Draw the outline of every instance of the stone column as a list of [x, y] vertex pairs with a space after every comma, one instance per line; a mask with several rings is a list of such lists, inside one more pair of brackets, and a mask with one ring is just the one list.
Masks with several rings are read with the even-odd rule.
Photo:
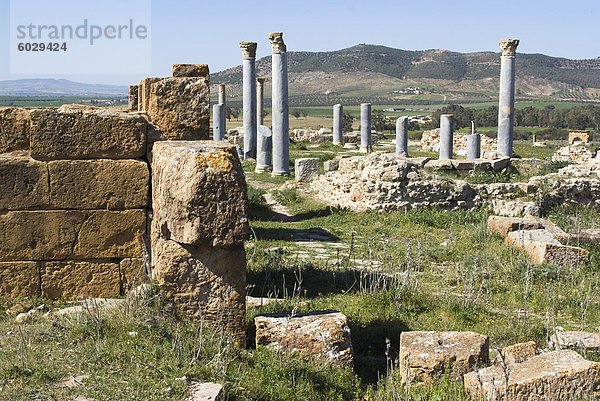
[[340, 103], [333, 106], [333, 144], [343, 146], [344, 142], [343, 131], [343, 107]]
[[219, 84], [219, 94], [218, 98], [219, 100], [219, 104], [221, 104], [225, 105], [226, 103], [226, 91], [225, 93], [226, 85], [224, 84]]
[[242, 49], [243, 61], [243, 120], [244, 142], [244, 159], [256, 159], [257, 149], [257, 132], [256, 109], [256, 88], [255, 58], [257, 45], [256, 42], [240, 42], [240, 48]]
[[130, 110], [138, 110], [138, 85], [129, 85], [128, 96], [128, 106]]
[[272, 124], [273, 130], [272, 134], [273, 138], [273, 175], [284, 175], [289, 174], [289, 117], [288, 94], [288, 72], [286, 46], [283, 41], [283, 32], [267, 34], [272, 46]]
[[445, 114], [440, 116], [440, 139], [439, 158], [440, 160], [453, 158], [453, 132], [454, 126], [453, 115], [449, 114]]
[[256, 78], [257, 105], [257, 117], [258, 125], [264, 125], [264, 88], [265, 78]]
[[268, 171], [272, 171], [273, 166], [272, 163], [272, 151], [273, 145], [272, 138], [272, 134], [271, 130], [267, 127], [263, 125], [258, 125], [258, 149], [257, 162], [255, 170], [257, 173]]
[[481, 138], [479, 134], [475, 133], [467, 136], [467, 150], [466, 159], [469, 160], [476, 159], [480, 158], [481, 152]]
[[471, 120], [471, 134], [475, 134], [476, 133], [476, 129], [475, 122], [474, 120]]
[[361, 139], [360, 152], [365, 153], [372, 151], [371, 136], [371, 103], [362, 103], [361, 106]]
[[402, 155], [408, 155], [408, 116], [401, 116], [396, 121], [396, 153]]
[[513, 39], [500, 40], [500, 46], [502, 51], [501, 62], [499, 102], [498, 127], [498, 152], [504, 156], [512, 157], [513, 147], [514, 104], [515, 78], [515, 58], [516, 50], [519, 40]]
[[225, 104], [220, 103], [213, 105], [213, 140], [223, 140], [225, 137]]

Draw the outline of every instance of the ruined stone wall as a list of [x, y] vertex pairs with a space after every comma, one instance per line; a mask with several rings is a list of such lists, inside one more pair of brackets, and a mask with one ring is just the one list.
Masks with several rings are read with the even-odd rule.
[[146, 209], [149, 203], [149, 169], [145, 161], [147, 120], [142, 116], [111, 110], [66, 107], [58, 109], [27, 109], [9, 108], [0, 110], [0, 223], [0, 296], [44, 296], [49, 298], [87, 296], [114, 296], [144, 274], [144, 239], [146, 231]]
[[[421, 146], [423, 150], [428, 151], [437, 150], [433, 147], [440, 143], [440, 129], [436, 127], [436, 129], [424, 131], [421, 140]], [[458, 154], [462, 153], [466, 154], [467, 144], [467, 138], [468, 134], [464, 133], [454, 132], [454, 141], [453, 146], [454, 152]], [[497, 140], [489, 137], [485, 135], [481, 135], [481, 151], [493, 151], [497, 150]]]

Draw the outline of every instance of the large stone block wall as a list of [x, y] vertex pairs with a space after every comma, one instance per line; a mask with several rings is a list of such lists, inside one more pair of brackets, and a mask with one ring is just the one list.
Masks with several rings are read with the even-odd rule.
[[246, 257], [243, 243], [247, 235], [247, 199], [245, 178], [235, 147], [222, 141], [198, 141], [209, 137], [209, 84], [208, 65], [173, 65], [173, 78], [144, 78], [138, 88], [138, 110], [123, 111], [75, 105], [44, 109], [0, 108], [0, 297], [42, 296], [50, 298], [112, 297], [147, 279], [147, 266], [157, 281], [163, 299], [184, 315], [215, 324], [231, 333], [231, 339], [241, 345], [245, 343], [245, 313]]
[[13, 108], [0, 109], [0, 234], [0, 296], [37, 296], [70, 298], [82, 296], [110, 297], [123, 292], [127, 285], [142, 280], [145, 273], [143, 266], [149, 197], [150, 173], [145, 159], [147, 122], [144, 116], [112, 110], [74, 107], [26, 110]]

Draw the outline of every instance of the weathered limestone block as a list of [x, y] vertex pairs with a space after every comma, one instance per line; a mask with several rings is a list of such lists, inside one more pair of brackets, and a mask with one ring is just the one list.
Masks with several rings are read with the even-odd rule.
[[489, 340], [487, 336], [472, 332], [461, 332], [409, 331], [401, 333], [400, 342], [399, 366], [402, 383], [416, 385], [429, 385], [439, 382], [446, 373], [450, 373], [452, 377], [459, 378], [476, 368], [488, 364], [489, 352]]
[[11, 211], [0, 215], [0, 261], [31, 260], [98, 259], [114, 258], [143, 257], [143, 238], [146, 228], [146, 217], [145, 210], [112, 211], [102, 210], [54, 210], [50, 211]]
[[537, 355], [540, 353], [535, 342], [533, 340], [528, 342], [515, 344], [502, 349], [492, 362], [492, 365], [504, 366], [505, 367], [524, 362]]
[[275, 349], [289, 351], [297, 351], [302, 354], [307, 355], [342, 366], [352, 366], [353, 359], [351, 335], [346, 316], [339, 312], [333, 311], [318, 311], [305, 314], [292, 315], [284, 314], [278, 314], [260, 315], [255, 317], [256, 333], [256, 346], [267, 346]]
[[28, 109], [18, 108], [0, 107], [0, 153], [8, 152], [19, 149], [29, 149], [29, 128], [30, 124], [29, 113]]
[[489, 401], [523, 401], [542, 400], [553, 401], [579, 399], [585, 399], [589, 396], [596, 397], [600, 395], [600, 363], [585, 360], [582, 356], [571, 350], [565, 350], [539, 354], [522, 363], [514, 364], [507, 370], [499, 366], [494, 366], [464, 375], [464, 383], [466, 392], [474, 399], [484, 398]]
[[124, 258], [119, 264], [120, 279], [123, 289], [126, 291], [131, 288], [147, 282], [149, 281], [146, 264], [143, 258]]
[[570, 232], [571, 239], [575, 240], [582, 243], [593, 244], [600, 244], [600, 229], [582, 229], [580, 230], [574, 230]]
[[166, 141], [155, 143], [153, 150], [152, 169], [154, 221], [163, 237], [183, 244], [198, 245], [203, 244], [226, 247], [241, 245], [246, 238], [248, 229], [247, 212], [247, 189], [244, 174], [235, 147], [223, 141]]
[[428, 169], [437, 170], [451, 170], [453, 167], [452, 161], [449, 159], [439, 159], [435, 160], [430, 160], [426, 163], [424, 167]]
[[190, 389], [190, 397], [184, 401], [223, 401], [225, 396], [223, 391], [223, 387], [221, 384], [209, 382], [197, 382], [191, 384]]
[[48, 169], [50, 176], [50, 202], [52, 209], [129, 209], [144, 208], [148, 206], [149, 188], [149, 171], [147, 163], [139, 160], [117, 160], [101, 159], [99, 160], [66, 160], [52, 161], [48, 163]]
[[543, 228], [543, 226], [538, 222], [529, 219], [512, 217], [494, 216], [488, 216], [487, 231], [491, 234], [495, 233], [499, 234], [503, 237], [505, 237], [511, 232], [519, 230], [534, 230]]
[[174, 77], [160, 80], [151, 85], [149, 105], [147, 111], [152, 122], [157, 125], [168, 139], [177, 140], [189, 140], [208, 139], [210, 135], [209, 123], [210, 115], [210, 94], [208, 82], [208, 77]]
[[581, 349], [589, 351], [596, 351], [600, 349], [600, 333], [596, 332], [570, 331], [556, 331], [549, 341], [555, 349]]
[[587, 250], [577, 247], [562, 245], [551, 232], [545, 229], [539, 230], [520, 230], [509, 233], [505, 240], [505, 244], [524, 249], [528, 259], [535, 264], [550, 263], [562, 266], [577, 266], [585, 261], [590, 256]]
[[473, 170], [474, 168], [474, 164], [475, 164], [473, 160], [460, 160], [456, 159], [458, 160], [452, 160], [451, 164], [452, 164], [453, 168], [457, 170]]
[[552, 234], [556, 240], [565, 245], [570, 239], [570, 235], [568, 234], [559, 227], [549, 220], [534, 216], [530, 215], [526, 215], [525, 218], [536, 222], [540, 224], [546, 230]]
[[209, 74], [209, 68], [207, 64], [172, 64], [172, 77], [204, 77], [208, 78]]
[[245, 300], [246, 272], [246, 257], [243, 245], [232, 248], [213, 247], [206, 245], [182, 245], [174, 241], [158, 238], [152, 244], [152, 258], [155, 269], [155, 276], [161, 296], [181, 313], [193, 318], [201, 319], [218, 327], [225, 327], [239, 344], [245, 345], [245, 319], [246, 315]]
[[85, 296], [88, 297], [110, 297], [119, 295], [121, 286], [119, 274], [119, 267], [118, 263], [97, 261], [63, 261], [59, 262], [44, 262], [41, 271], [41, 283], [42, 295], [48, 298], [73, 298]]
[[339, 159], [332, 159], [334, 160], [329, 160], [324, 162], [324, 171], [328, 172], [329, 171], [334, 171], [338, 170], [339, 166]]
[[164, 78], [148, 77], [141, 80], [139, 85], [138, 92], [138, 111], [143, 111], [148, 113], [150, 101], [151, 85], [163, 79]]
[[498, 171], [500, 171], [504, 169], [509, 165], [511, 160], [510, 157], [503, 157], [489, 161], [493, 170]]
[[0, 296], [11, 297], [31, 297], [40, 295], [40, 275], [38, 262], [24, 261], [16, 261], [14, 262], [0, 262]]
[[47, 163], [34, 160], [28, 157], [13, 157], [6, 155], [0, 155], [0, 210], [13, 210], [44, 209], [48, 207], [49, 201], [48, 172]]
[[128, 108], [131, 110], [138, 110], [139, 89], [139, 85], [129, 85], [128, 90]]
[[295, 177], [296, 181], [301, 182], [307, 182], [319, 175], [319, 170], [320, 162], [318, 158], [297, 158], [295, 161]]
[[36, 159], [92, 159], [101, 158], [116, 159], [141, 157], [145, 154], [147, 122], [142, 116], [134, 114], [105, 109], [93, 110], [61, 109], [42, 109], [31, 111], [31, 131], [30, 136], [31, 156]]

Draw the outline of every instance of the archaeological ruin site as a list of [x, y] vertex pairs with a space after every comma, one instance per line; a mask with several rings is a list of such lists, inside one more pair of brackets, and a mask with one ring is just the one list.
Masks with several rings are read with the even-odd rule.
[[[600, 155], [591, 130], [572, 130], [558, 143], [515, 138], [515, 88], [519, 78], [518, 39], [501, 40], [497, 134], [481, 130], [476, 119], [465, 129], [456, 126], [456, 115], [440, 113], [438, 129], [420, 129], [416, 138], [408, 115], [394, 116], [395, 133], [374, 130], [375, 104], [329, 104], [328, 126], [290, 129], [288, 56], [282, 33], [271, 33], [266, 43], [240, 42], [242, 119], [232, 122], [227, 107], [230, 83], [212, 82], [206, 64], [173, 64], [171, 77], [148, 77], [129, 87], [129, 108], [97, 107], [69, 104], [54, 108], [0, 108], [0, 297], [3, 301], [0, 342], [0, 372], [0, 390], [17, 394], [16, 383], [28, 394], [27, 383], [44, 383], [38, 399], [75, 400], [117, 399], [115, 394], [136, 387], [145, 399], [233, 400], [304, 399], [379, 400], [584, 400], [600, 398], [600, 272]], [[257, 47], [271, 44], [271, 76], [257, 76]], [[349, 109], [357, 112], [355, 128], [344, 125]], [[286, 383], [270, 388], [269, 380]]]

